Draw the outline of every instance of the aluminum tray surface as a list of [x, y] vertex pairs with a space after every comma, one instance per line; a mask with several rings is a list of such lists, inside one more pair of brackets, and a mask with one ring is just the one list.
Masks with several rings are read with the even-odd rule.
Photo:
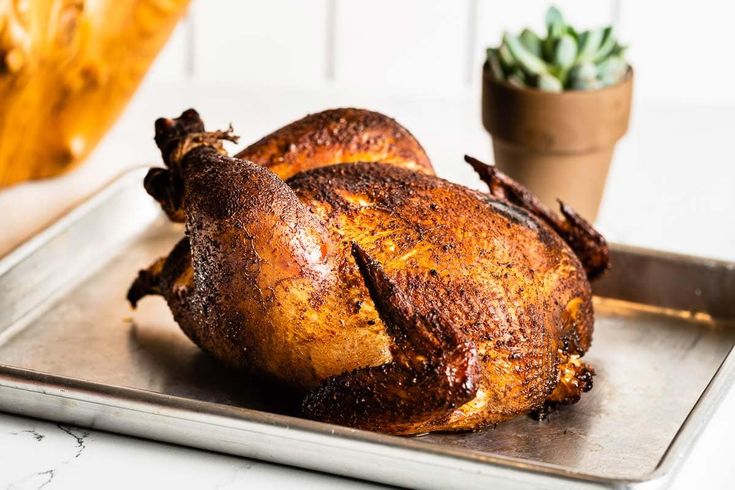
[[137, 270], [166, 254], [183, 234], [182, 227], [167, 223], [141, 188], [141, 172], [135, 172], [110, 187], [69, 216], [0, 263], [0, 406], [3, 410], [395, 484], [426, 487], [475, 486], [511, 481], [532, 486], [625, 486], [652, 479], [660, 481], [668, 476], [686, 451], [732, 377], [733, 360], [727, 358], [735, 344], [734, 309], [728, 300], [735, 290], [735, 269], [729, 264], [616, 247], [614, 270], [597, 288], [594, 344], [585, 359], [596, 368], [595, 387], [576, 405], [560, 409], [541, 422], [524, 416], [477, 433], [436, 434], [407, 438], [367, 433], [296, 418], [293, 399], [271, 387], [241, 379], [198, 350], [179, 330], [162, 298], [145, 298], [135, 312], [125, 302], [126, 291]]

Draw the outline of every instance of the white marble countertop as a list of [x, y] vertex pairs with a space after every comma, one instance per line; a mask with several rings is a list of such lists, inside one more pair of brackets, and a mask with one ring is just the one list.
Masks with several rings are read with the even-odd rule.
[[[470, 169], [460, 161], [465, 152], [490, 160], [489, 141], [479, 122], [479, 105], [474, 98], [411, 98], [333, 90], [300, 91], [188, 85], [146, 84], [118, 123], [84, 166], [58, 179], [16, 186], [0, 193], [0, 257], [115, 176], [129, 167], [158, 162], [152, 139], [152, 123], [155, 117], [176, 115], [189, 105], [198, 108], [211, 128], [233, 123], [244, 145], [308, 112], [345, 105], [367, 107], [389, 113], [410, 129], [426, 147], [439, 174], [451, 180], [480, 187]], [[597, 226], [613, 241], [735, 261], [735, 152], [731, 143], [735, 130], [735, 107], [686, 106], [674, 101], [636, 101], [630, 132], [618, 146]], [[0, 413], [0, 488], [122, 488], [161, 485], [171, 488], [232, 488], [239, 487], [358, 488], [372, 485], [303, 470], [8, 415]], [[677, 475], [673, 487], [682, 489], [694, 487], [727, 488], [735, 477], [735, 468], [730, 461], [735, 445], [735, 423], [729, 414], [735, 412], [735, 390], [730, 393]]]

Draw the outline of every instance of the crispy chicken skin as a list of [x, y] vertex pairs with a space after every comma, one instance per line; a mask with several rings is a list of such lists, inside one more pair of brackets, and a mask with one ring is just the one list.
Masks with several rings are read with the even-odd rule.
[[234, 157], [255, 162], [268, 168], [282, 179], [287, 179], [305, 170], [338, 163], [377, 162], [393, 164], [425, 173], [433, 174], [432, 166], [422, 147], [414, 137], [394, 120], [380, 113], [359, 109], [348, 108], [329, 110], [307, 116], [272, 133], [238, 153]]
[[[139, 274], [128, 295], [133, 305], [146, 294], [163, 294], [183, 331], [197, 344], [225, 363], [286, 382], [304, 393], [303, 413], [318, 420], [398, 434], [477, 429], [551, 404], [575, 402], [591, 385], [591, 371], [579, 359], [591, 344], [593, 313], [588, 275], [597, 275], [608, 266], [605, 240], [565, 205], [561, 217], [545, 208], [517, 183], [474, 159], [467, 159], [489, 185], [490, 193], [481, 193], [434, 177], [418, 143], [410, 151], [383, 144], [389, 136], [372, 136], [365, 141], [378, 141], [374, 160], [391, 160], [395, 164], [359, 163], [329, 166], [341, 157], [310, 159], [310, 155], [339, 154], [334, 145], [319, 146], [325, 138], [315, 137], [310, 151], [288, 157], [298, 171], [278, 166], [280, 176], [292, 175], [285, 182], [265, 166], [280, 161], [273, 148], [299, 148], [288, 143], [288, 127], [257, 143], [264, 166], [226, 155], [218, 141], [230, 133], [206, 133], [197, 113], [191, 110], [174, 120], [162, 119], [156, 122], [156, 139], [168, 169], [166, 179], [149, 188], [173, 218], [185, 217], [187, 235], [170, 254]], [[359, 150], [362, 158], [372, 155], [368, 143]], [[331, 110], [326, 121], [342, 120]], [[302, 142], [306, 130], [292, 132]], [[421, 173], [414, 162], [424, 159]]]

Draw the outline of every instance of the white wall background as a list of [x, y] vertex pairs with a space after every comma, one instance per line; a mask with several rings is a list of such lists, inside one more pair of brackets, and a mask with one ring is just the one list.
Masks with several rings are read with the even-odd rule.
[[735, 104], [732, 24], [735, 19], [735, 3], [715, 0], [692, 2], [656, 0], [512, 0], [194, 0], [187, 19], [181, 24], [149, 76], [156, 81], [192, 80], [207, 83], [307, 88], [324, 86], [373, 90], [391, 94], [433, 95], [474, 94], [478, 89], [479, 75], [485, 47], [497, 43], [504, 30], [518, 30], [527, 24], [541, 30], [544, 11], [551, 2], [559, 6], [573, 23], [583, 26], [614, 24], [622, 41], [630, 45], [629, 58], [637, 72], [636, 95], [644, 99], [672, 99], [708, 104]]

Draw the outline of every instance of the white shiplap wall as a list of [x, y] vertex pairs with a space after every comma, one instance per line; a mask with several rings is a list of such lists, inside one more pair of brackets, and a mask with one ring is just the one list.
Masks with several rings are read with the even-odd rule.
[[451, 92], [461, 90], [465, 81], [466, 54], [468, 50], [468, 29], [472, 1], [380, 0], [364, 1], [343, 0], [336, 1], [335, 30], [335, 82], [341, 85], [372, 89], [384, 89], [415, 92]]
[[204, 0], [195, 3], [192, 18], [194, 22], [193, 57], [193, 66], [196, 78], [204, 82], [231, 82], [255, 84], [298, 85], [310, 85], [323, 82], [326, 71], [327, 61], [326, 34], [330, 28], [327, 22], [327, 0], [270, 0], [266, 1]]
[[187, 19], [181, 24], [152, 70], [151, 79], [169, 81], [190, 78], [206, 83], [235, 84], [242, 86], [308, 87], [331, 86], [380, 91], [384, 93], [442, 95], [476, 93], [485, 46], [496, 44], [504, 30], [517, 30], [526, 25], [541, 29], [544, 12], [550, 3], [558, 4], [575, 25], [586, 26], [614, 23], [623, 42], [630, 44], [629, 57], [637, 72], [637, 94], [643, 98], [689, 100], [714, 104], [735, 103], [731, 26], [735, 20], [735, 2], [700, 0], [696, 3], [659, 0], [523, 0], [519, 1], [483, 0], [194, 0]]

